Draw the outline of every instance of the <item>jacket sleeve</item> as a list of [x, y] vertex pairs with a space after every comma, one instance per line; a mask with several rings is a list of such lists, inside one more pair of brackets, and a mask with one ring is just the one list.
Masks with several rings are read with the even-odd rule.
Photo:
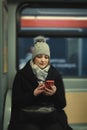
[[61, 75], [58, 73], [57, 72], [55, 79], [55, 86], [57, 87], [57, 91], [56, 92], [53, 96], [54, 97], [52, 97], [56, 108], [61, 109], [63, 109], [66, 105], [66, 101], [65, 92], [64, 85]]
[[12, 103], [13, 107], [20, 108], [22, 107], [26, 107], [32, 104], [34, 100], [35, 101], [36, 98], [38, 98], [33, 95], [34, 87], [32, 87], [30, 82], [19, 73], [17, 73], [14, 80], [12, 90]]

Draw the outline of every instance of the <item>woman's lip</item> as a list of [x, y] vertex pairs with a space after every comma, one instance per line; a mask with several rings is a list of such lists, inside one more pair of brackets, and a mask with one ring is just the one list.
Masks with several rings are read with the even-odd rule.
[[42, 65], [46, 65], [44, 64], [39, 64]]

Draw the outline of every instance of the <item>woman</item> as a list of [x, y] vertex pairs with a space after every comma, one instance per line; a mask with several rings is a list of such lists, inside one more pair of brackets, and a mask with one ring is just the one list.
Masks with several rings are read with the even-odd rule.
[[[37, 37], [35, 42], [33, 51], [32, 56], [32, 58], [26, 65], [23, 69], [18, 71], [15, 77], [12, 90], [12, 107], [11, 118], [8, 130], [20, 130], [18, 129], [25, 130], [68, 130], [72, 130], [72, 128], [68, 125], [67, 118], [67, 117], [63, 109], [66, 105], [65, 93], [64, 86], [61, 75], [59, 73], [50, 63], [50, 49], [48, 45], [43, 37]], [[55, 111], [52, 112], [49, 117], [47, 114], [44, 114], [45, 116], [41, 118], [39, 118], [37, 114], [35, 118], [33, 114], [29, 115], [28, 116], [29, 113], [28, 112], [24, 112], [25, 108], [30, 107], [32, 107], [41, 106], [39, 105], [43, 106], [52, 105]], [[48, 80], [50, 80], [54, 82], [54, 84], [48, 86], [46, 82]]]

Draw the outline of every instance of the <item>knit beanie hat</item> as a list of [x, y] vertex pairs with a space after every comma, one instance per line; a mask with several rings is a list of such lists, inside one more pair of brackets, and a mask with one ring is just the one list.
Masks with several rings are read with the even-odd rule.
[[35, 37], [37, 38], [33, 40], [36, 40], [34, 42], [34, 46], [32, 54], [32, 59], [34, 59], [37, 55], [42, 54], [48, 55], [50, 58], [50, 49], [47, 43], [46, 44], [46, 39], [42, 36], [37, 36], [39, 37]]

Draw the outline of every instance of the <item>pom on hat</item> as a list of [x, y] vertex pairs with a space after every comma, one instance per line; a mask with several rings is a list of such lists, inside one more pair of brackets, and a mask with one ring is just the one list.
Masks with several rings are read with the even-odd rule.
[[34, 41], [34, 46], [32, 55], [32, 59], [34, 59], [37, 55], [42, 54], [48, 55], [50, 58], [50, 49], [47, 43], [46, 42], [46, 38], [42, 36], [39, 36], [35, 38]]
[[41, 42], [46, 42], [47, 38], [46, 38], [43, 36], [38, 36], [34, 38], [34, 43]]

